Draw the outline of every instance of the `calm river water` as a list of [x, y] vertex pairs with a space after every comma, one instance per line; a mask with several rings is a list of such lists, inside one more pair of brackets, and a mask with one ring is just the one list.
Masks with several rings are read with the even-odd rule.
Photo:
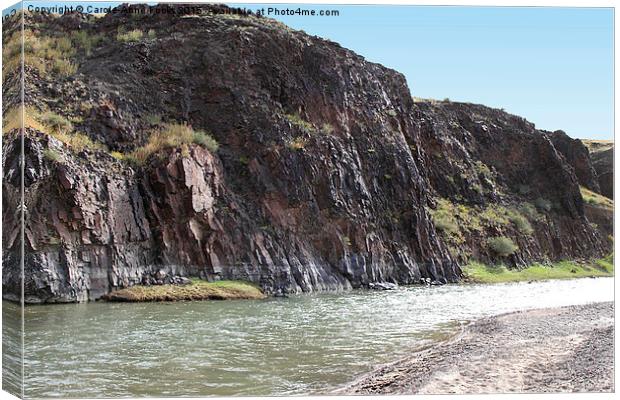
[[[126, 304], [94, 303], [27, 307], [25, 317], [25, 396], [30, 397], [199, 396], [212, 395], [284, 395], [326, 392], [347, 382], [383, 363], [405, 356], [416, 346], [440, 339], [455, 331], [463, 321], [518, 310], [613, 300], [613, 278], [486, 285], [449, 285], [438, 287], [409, 287], [386, 292], [356, 291], [334, 294], [317, 294], [256, 301], [240, 301]], [[4, 319], [17, 308], [14, 304], [4, 302]]]

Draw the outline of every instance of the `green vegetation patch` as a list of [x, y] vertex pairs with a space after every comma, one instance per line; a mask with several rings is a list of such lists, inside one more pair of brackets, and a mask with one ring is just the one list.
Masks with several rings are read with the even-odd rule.
[[321, 131], [322, 133], [330, 135], [333, 134], [335, 129], [334, 129], [333, 125], [332, 125], [328, 123], [324, 123], [321, 127]]
[[[535, 231], [532, 223], [542, 220], [544, 217], [533, 204], [528, 203], [508, 204], [504, 205], [493, 203], [485, 206], [471, 205], [455, 202], [442, 198], [438, 198], [436, 208], [428, 210], [432, 217], [435, 226], [444, 239], [452, 256], [467, 256], [466, 249], [461, 247], [466, 241], [466, 237], [481, 235], [485, 232], [504, 232], [511, 227], [527, 237], [533, 235]], [[507, 242], [508, 238], [493, 238], [486, 243], [494, 253], [502, 257], [512, 254], [516, 251], [516, 244]]]
[[73, 44], [77, 47], [83, 50], [87, 56], [90, 56], [93, 48], [97, 46], [104, 41], [104, 36], [100, 34], [94, 34], [84, 30], [78, 30], [71, 32], [70, 37]]
[[[140, 29], [137, 29], [126, 32], [120, 31], [117, 35], [117, 40], [123, 42], [133, 42], [138, 41], [143, 38], [144, 34]], [[153, 33], [154, 37], [155, 33]]]
[[515, 210], [509, 210], [507, 214], [508, 218], [513, 224], [522, 234], [527, 235], [532, 235], [534, 231], [530, 223], [527, 218]]
[[161, 115], [157, 114], [149, 114], [145, 116], [144, 119], [148, 124], [153, 125], [157, 125], [161, 124], [162, 120], [162, 119]]
[[513, 254], [518, 250], [518, 246], [509, 238], [505, 237], [496, 237], [488, 240], [488, 245], [491, 250], [497, 255], [502, 257], [506, 257]]
[[224, 281], [209, 282], [197, 279], [192, 279], [191, 283], [187, 285], [162, 285], [146, 286], [138, 285], [112, 292], [105, 296], [103, 300], [121, 302], [144, 302], [167, 301], [221, 300], [238, 299], [262, 299], [267, 296], [256, 286], [247, 282], [222, 280]]
[[285, 118], [293, 125], [298, 127], [301, 130], [307, 133], [311, 134], [316, 132], [316, 129], [313, 124], [305, 120], [300, 116], [297, 114], [285, 114]]
[[458, 243], [462, 242], [463, 235], [468, 232], [481, 231], [487, 227], [506, 227], [511, 224], [523, 234], [528, 235], [533, 234], [534, 230], [529, 220], [538, 220], [541, 216], [533, 205], [527, 203], [523, 203], [517, 206], [504, 206], [497, 204], [490, 204], [484, 207], [469, 206], [465, 204], [454, 203], [447, 199], [439, 198], [437, 201], [437, 206], [434, 210], [430, 210], [435, 226], [443, 233], [445, 238], [450, 239], [454, 242]]
[[590, 277], [608, 277], [614, 275], [613, 257], [613, 253], [604, 258], [582, 263], [574, 261], [559, 261], [550, 265], [536, 264], [520, 270], [514, 269], [509, 269], [502, 265], [493, 266], [476, 262], [472, 262], [462, 268], [467, 281], [478, 283], [494, 283], [528, 281], [555, 279], [566, 279]]
[[60, 162], [61, 160], [62, 159], [60, 154], [54, 150], [48, 148], [43, 151], [43, 153], [44, 157], [53, 162]]
[[[36, 70], [41, 75], [48, 73], [52, 73], [62, 76], [70, 76], [76, 73], [78, 66], [72, 60], [78, 51], [83, 50], [88, 56], [93, 48], [104, 40], [101, 35], [92, 35], [84, 31], [75, 31], [63, 36], [47, 36], [30, 29], [25, 29], [23, 33], [23, 60], [25, 65]], [[22, 55], [22, 36], [21, 31], [17, 31], [7, 39], [3, 46], [3, 80], [8, 73], [16, 71], [21, 67]]]

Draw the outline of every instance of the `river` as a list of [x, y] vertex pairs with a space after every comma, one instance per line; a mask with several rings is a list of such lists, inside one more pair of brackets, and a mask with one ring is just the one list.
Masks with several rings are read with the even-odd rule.
[[[165, 303], [95, 303], [34, 306], [25, 307], [25, 396], [30, 397], [62, 397], [284, 395], [325, 393], [384, 363], [406, 356], [413, 348], [444, 338], [457, 330], [463, 322], [487, 316], [519, 310], [613, 300], [613, 278], [589, 279], [484, 285], [448, 285], [437, 287], [408, 287], [393, 291], [354, 291], [335, 294], [300, 295], [284, 299]], [[17, 309], [15, 304], [3, 302], [3, 318], [6, 324]]]

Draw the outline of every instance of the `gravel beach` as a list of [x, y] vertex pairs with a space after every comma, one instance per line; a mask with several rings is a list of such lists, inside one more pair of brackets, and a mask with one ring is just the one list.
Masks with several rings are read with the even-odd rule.
[[614, 390], [613, 374], [614, 360], [613, 344], [614, 324], [613, 303], [608, 302], [579, 306], [534, 310], [512, 313], [478, 320], [468, 325], [452, 339], [431, 348], [423, 349], [406, 358], [381, 367], [336, 392], [343, 394], [447, 394], [527, 392], [610, 392]]

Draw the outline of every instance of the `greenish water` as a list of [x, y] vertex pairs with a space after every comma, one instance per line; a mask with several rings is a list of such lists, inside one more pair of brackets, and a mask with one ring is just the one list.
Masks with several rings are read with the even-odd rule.
[[[613, 278], [488, 285], [448, 285], [440, 287], [412, 287], [386, 292], [356, 291], [337, 294], [319, 294], [253, 301], [123, 304], [101, 303], [37, 306], [27, 307], [25, 311], [25, 396], [30, 397], [200, 396], [215, 395], [268, 395], [321, 394], [348, 382], [378, 365], [411, 353], [412, 348], [438, 340], [454, 332], [462, 321], [518, 310], [613, 300]], [[4, 302], [4, 317], [18, 310], [16, 305]]]

